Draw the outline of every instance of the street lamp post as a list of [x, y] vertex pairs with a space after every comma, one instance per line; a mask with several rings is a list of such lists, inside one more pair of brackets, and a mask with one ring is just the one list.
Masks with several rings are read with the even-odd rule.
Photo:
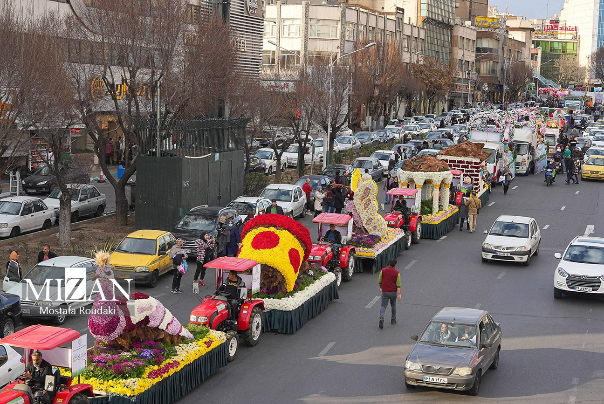
[[366, 45], [362, 48], [349, 52], [339, 56], [338, 58], [334, 59], [330, 57], [329, 72], [329, 80], [328, 89], [329, 93], [328, 98], [328, 129], [326, 134], [323, 140], [323, 168], [325, 168], [329, 163], [330, 156], [329, 152], [329, 148], [330, 144], [329, 140], [331, 133], [331, 112], [332, 92], [332, 88], [333, 68], [335, 64], [338, 60], [369, 48], [376, 45], [375, 41]]

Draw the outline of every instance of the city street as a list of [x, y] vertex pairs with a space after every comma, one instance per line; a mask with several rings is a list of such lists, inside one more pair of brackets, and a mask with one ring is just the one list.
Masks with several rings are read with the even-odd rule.
[[[376, 274], [355, 274], [351, 282], [341, 284], [339, 300], [293, 335], [263, 334], [257, 347], [241, 346], [235, 360], [179, 402], [196, 404], [201, 399], [217, 402], [222, 401], [333, 403], [457, 402], [546, 403], [598, 402], [604, 383], [604, 329], [601, 299], [580, 297], [553, 298], [553, 272], [556, 267], [555, 252], [562, 252], [572, 238], [585, 233], [588, 225], [596, 226], [594, 235], [604, 237], [604, 188], [597, 182], [565, 185], [561, 175], [553, 187], [545, 187], [542, 173], [534, 176], [516, 178], [512, 183], [508, 195], [504, 196], [501, 187], [494, 188], [489, 204], [480, 211], [476, 233], [461, 232], [456, 228], [441, 240], [424, 240], [399, 256], [397, 268], [401, 271], [403, 297], [398, 306], [397, 324], [378, 329], [379, 293]], [[460, 393], [419, 388], [407, 391], [403, 382], [404, 360], [413, 345], [410, 335], [421, 333], [432, 316], [445, 306], [475, 307], [489, 311], [503, 329], [503, 343], [499, 369], [485, 373], [478, 398]], [[501, 213], [535, 217], [543, 233], [539, 256], [534, 257], [529, 267], [497, 263], [482, 263], [479, 255], [485, 231]], [[164, 275], [154, 290], [141, 285], [137, 290], [156, 296], [184, 323], [198, 301], [187, 286], [181, 295], [170, 294], [171, 275]], [[68, 318], [65, 325], [83, 332], [87, 330], [86, 318]], [[201, 295], [210, 294], [214, 288], [213, 273], [208, 273]], [[301, 220], [316, 235], [311, 216]], [[194, 272], [188, 271], [182, 285], [190, 284]]]

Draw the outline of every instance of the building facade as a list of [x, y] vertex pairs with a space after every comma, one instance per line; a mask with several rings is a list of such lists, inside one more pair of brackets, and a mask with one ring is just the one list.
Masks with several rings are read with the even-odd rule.
[[451, 42], [451, 33], [455, 20], [455, 0], [419, 0], [419, 12], [418, 21], [426, 32], [426, 49], [424, 55], [436, 58], [436, 60], [446, 66], [450, 64]]
[[563, 7], [560, 14], [560, 22], [567, 26], [576, 27], [578, 34], [578, 41], [577, 52], [579, 63], [584, 66], [588, 65], [590, 61], [590, 56], [600, 47], [604, 46], [604, 0], [565, 0]]
[[488, 0], [457, 0], [455, 6], [455, 16], [462, 21], [470, 21], [473, 17], [480, 16], [488, 16]]
[[473, 98], [472, 94], [476, 77], [475, 69], [476, 47], [476, 31], [473, 27], [456, 24], [453, 27], [451, 35], [451, 65], [455, 70], [455, 82], [452, 90], [450, 94], [450, 103], [459, 107], [472, 103]]

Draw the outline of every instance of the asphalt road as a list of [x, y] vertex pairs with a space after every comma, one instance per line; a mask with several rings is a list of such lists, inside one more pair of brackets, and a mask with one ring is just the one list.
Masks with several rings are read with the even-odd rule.
[[[584, 234], [587, 225], [595, 225], [595, 236], [604, 236], [604, 187], [594, 182], [566, 185], [559, 179], [552, 188], [544, 186], [542, 174], [515, 178], [506, 197], [499, 186], [492, 192], [489, 205], [480, 210], [476, 234], [454, 229], [443, 241], [424, 240], [399, 256], [397, 268], [402, 272], [403, 298], [398, 305], [398, 324], [391, 326], [387, 320], [383, 330], [378, 329], [379, 303], [372, 303], [379, 294], [376, 274], [354, 274], [352, 281], [341, 286], [339, 299], [294, 335], [265, 333], [256, 347], [241, 346], [236, 359], [179, 402], [184, 403], [217, 402], [290, 403], [419, 403], [423, 402], [556, 403], [602, 402], [601, 392], [604, 388], [604, 315], [601, 299], [580, 297], [553, 299], [553, 274], [557, 261], [552, 254], [562, 252], [572, 237]], [[402, 376], [405, 358], [413, 344], [410, 335], [420, 333], [433, 315], [445, 306], [477, 307], [489, 311], [502, 326], [503, 344], [499, 369], [485, 373], [478, 398], [459, 393], [419, 388], [406, 390]], [[539, 256], [534, 257], [529, 267], [498, 263], [481, 263], [480, 248], [486, 230], [500, 214], [535, 216], [542, 231], [542, 242]], [[186, 322], [191, 310], [198, 302], [188, 286], [192, 282], [193, 272], [189, 271], [183, 280], [185, 293], [178, 295], [170, 294], [171, 275], [164, 275], [154, 290], [141, 285], [137, 290], [158, 297], [181, 321]], [[87, 331], [86, 317], [72, 317], [64, 325], [83, 332]], [[213, 273], [208, 273], [202, 295], [213, 292]], [[309, 216], [301, 221], [316, 235]]]

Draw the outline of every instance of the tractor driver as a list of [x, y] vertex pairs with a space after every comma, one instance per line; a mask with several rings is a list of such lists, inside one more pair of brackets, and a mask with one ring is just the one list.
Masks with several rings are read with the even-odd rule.
[[400, 211], [403, 215], [405, 219], [405, 224], [409, 224], [409, 219], [408, 221], [409, 215], [409, 209], [403, 195], [399, 195], [398, 199], [394, 205], [393, 210], [398, 211]]
[[30, 363], [26, 366], [25, 371], [23, 374], [24, 377], [31, 377], [32, 380], [39, 383], [41, 387], [44, 386], [45, 380], [46, 375], [52, 375], [52, 366], [47, 361], [42, 358], [42, 352], [35, 350], [31, 355], [32, 359]]
[[218, 292], [223, 292], [232, 309], [231, 313], [233, 319], [237, 319], [236, 313], [237, 314], [239, 294], [239, 288], [245, 288], [246, 286], [241, 277], [237, 275], [237, 271], [230, 270], [227, 278], [225, 282], [219, 287]]
[[336, 228], [335, 224], [330, 224], [330, 228], [325, 234], [323, 238], [325, 241], [329, 241], [333, 244], [341, 244], [342, 242], [342, 238], [341, 234]]

